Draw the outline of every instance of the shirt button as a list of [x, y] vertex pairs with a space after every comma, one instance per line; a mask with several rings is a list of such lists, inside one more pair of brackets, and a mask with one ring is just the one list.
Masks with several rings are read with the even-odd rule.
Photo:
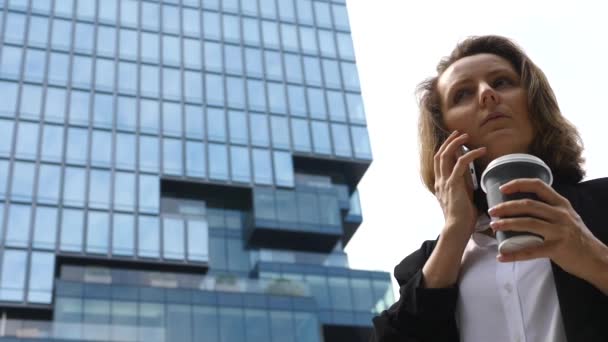
[[507, 284], [504, 286], [504, 290], [508, 293], [510, 294], [512, 292], [513, 288], [511, 284]]

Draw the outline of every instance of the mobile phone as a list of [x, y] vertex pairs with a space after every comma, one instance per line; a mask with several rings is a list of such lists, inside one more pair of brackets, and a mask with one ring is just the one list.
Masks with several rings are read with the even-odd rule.
[[[469, 174], [470, 174], [473, 186], [473, 190], [478, 190], [479, 186], [475, 169], [473, 161], [468, 164]], [[466, 146], [462, 145], [462, 151], [463, 155], [469, 152], [469, 150]]]

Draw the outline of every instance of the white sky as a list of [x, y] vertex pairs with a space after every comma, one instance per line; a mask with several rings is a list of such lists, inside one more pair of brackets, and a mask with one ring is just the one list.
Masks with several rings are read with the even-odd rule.
[[600, 0], [555, 1], [515, 0], [498, 2], [490, 0], [413, 0], [347, 0], [374, 161], [359, 185], [364, 221], [346, 249], [352, 268], [391, 271], [398, 262], [419, 247], [424, 240], [437, 238], [443, 224], [443, 216], [437, 201], [423, 186], [418, 173], [417, 112], [414, 90], [419, 81], [435, 74], [435, 66], [441, 57], [448, 54], [459, 40], [471, 35], [496, 34], [507, 36], [516, 41], [546, 74], [555, 92], [563, 114], [578, 128], [585, 145], [587, 179], [608, 176], [607, 142], [602, 141], [608, 121], [607, 96], [608, 84], [608, 3]]

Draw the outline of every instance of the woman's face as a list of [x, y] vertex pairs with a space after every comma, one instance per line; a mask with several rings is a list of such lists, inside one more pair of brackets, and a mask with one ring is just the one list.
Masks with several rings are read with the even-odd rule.
[[485, 146], [488, 152], [480, 161], [482, 165], [486, 165], [492, 160], [503, 155], [511, 153], [526, 153], [533, 139], [533, 130], [528, 109], [526, 90], [522, 86], [519, 75], [508, 61], [494, 54], [478, 54], [460, 59], [447, 68], [438, 81], [438, 85], [444, 122], [450, 132], [456, 130], [470, 135], [466, 146], [472, 149]]

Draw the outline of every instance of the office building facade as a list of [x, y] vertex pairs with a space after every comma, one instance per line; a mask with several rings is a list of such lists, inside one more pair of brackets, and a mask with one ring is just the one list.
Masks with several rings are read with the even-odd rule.
[[330, 0], [0, 0], [0, 311], [0, 341], [289, 341], [298, 342], [366, 340], [373, 316], [393, 301], [389, 273], [350, 269], [343, 249], [362, 221], [357, 185], [372, 160], [345, 1]]

